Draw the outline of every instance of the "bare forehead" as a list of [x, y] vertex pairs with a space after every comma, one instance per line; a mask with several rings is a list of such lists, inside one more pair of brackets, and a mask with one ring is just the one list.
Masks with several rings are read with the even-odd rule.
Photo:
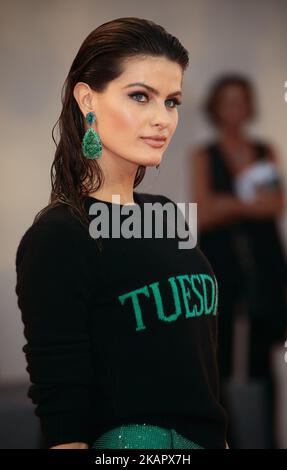
[[130, 75], [141, 74], [146, 74], [149, 78], [153, 74], [159, 73], [166, 74], [170, 77], [181, 79], [182, 74], [182, 70], [179, 64], [164, 57], [146, 56], [137, 56], [128, 59], [124, 61], [123, 66], [123, 72], [122, 77]]
[[226, 96], [231, 97], [236, 96], [240, 96], [240, 97], [246, 94], [246, 90], [240, 85], [236, 84], [229, 84], [222, 88], [221, 93], [222, 96]]
[[139, 84], [145, 84], [148, 89], [156, 94], [161, 93], [165, 93], [180, 92], [182, 85], [182, 69], [180, 65], [175, 62], [163, 57], [149, 57], [141, 57], [131, 58], [124, 63], [123, 73], [117, 79], [118, 84], [123, 88], [126, 87], [130, 87], [134, 84], [139, 86]]

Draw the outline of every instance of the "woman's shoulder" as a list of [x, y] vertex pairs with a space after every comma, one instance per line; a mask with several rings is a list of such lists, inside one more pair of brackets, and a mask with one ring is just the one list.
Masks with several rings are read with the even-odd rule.
[[35, 217], [31, 225], [25, 230], [23, 237], [35, 236], [44, 232], [49, 232], [54, 231], [58, 233], [62, 231], [65, 231], [73, 229], [75, 230], [78, 228], [78, 224], [75, 219], [71, 212], [70, 208], [67, 204], [59, 203], [57, 205], [51, 206], [47, 206], [39, 211]]
[[58, 203], [60, 204], [48, 208], [46, 207], [38, 212], [39, 217], [35, 217], [32, 223], [25, 230], [20, 239], [16, 253], [16, 264], [26, 248], [28, 248], [29, 253], [32, 254], [35, 249], [41, 247], [47, 250], [53, 250], [57, 245], [57, 250], [59, 247], [66, 248], [69, 246], [75, 246], [79, 240], [83, 241], [83, 230], [81, 227], [81, 223], [74, 217], [66, 204]]
[[191, 166], [191, 171], [194, 172], [200, 171], [203, 169], [206, 171], [210, 165], [213, 165], [218, 159], [218, 148], [217, 143], [215, 138], [209, 138], [209, 139], [198, 142], [190, 147], [187, 152], [187, 166]]

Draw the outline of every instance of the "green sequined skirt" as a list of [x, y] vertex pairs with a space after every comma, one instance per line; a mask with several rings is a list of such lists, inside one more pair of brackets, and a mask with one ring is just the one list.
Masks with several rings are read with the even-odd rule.
[[177, 449], [181, 449], [185, 448], [192, 449], [203, 449], [203, 447], [184, 437], [175, 430], [147, 424], [127, 424], [112, 429], [104, 433], [95, 440], [91, 448], [98, 449], [168, 449], [172, 448]]

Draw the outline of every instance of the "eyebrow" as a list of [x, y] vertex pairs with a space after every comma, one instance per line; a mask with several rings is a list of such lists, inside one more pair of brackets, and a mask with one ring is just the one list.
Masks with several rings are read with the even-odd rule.
[[[125, 86], [124, 88], [127, 88], [135, 86], [140, 86], [144, 87], [151, 92], [158, 96], [159, 95], [159, 91], [149, 85], [146, 84], [141, 82], [136, 82]], [[181, 91], [177, 91], [168, 95], [168, 97], [170, 97], [178, 95], [182, 96], [182, 92]]]

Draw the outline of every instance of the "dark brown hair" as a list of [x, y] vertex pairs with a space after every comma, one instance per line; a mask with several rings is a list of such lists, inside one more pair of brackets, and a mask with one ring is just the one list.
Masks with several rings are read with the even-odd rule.
[[[74, 59], [63, 86], [61, 94], [62, 108], [61, 114], [52, 131], [52, 137], [56, 146], [56, 150], [50, 173], [52, 187], [49, 204], [36, 214], [33, 224], [50, 208], [59, 203], [69, 204], [69, 209], [85, 226], [90, 221], [84, 209], [84, 196], [99, 189], [103, 182], [104, 176], [96, 160], [89, 160], [83, 156], [81, 144], [85, 132], [84, 117], [72, 92], [77, 82], [85, 82], [94, 90], [98, 92], [104, 92], [110, 81], [114, 80], [123, 73], [124, 59], [140, 55], [163, 56], [179, 64], [184, 71], [187, 67], [189, 62], [188, 52], [181, 44], [178, 39], [170, 34], [161, 26], [149, 20], [133, 17], [123, 17], [104, 23], [91, 32], [84, 41]], [[139, 165], [135, 178], [134, 187], [140, 184], [145, 174], [146, 167]], [[53, 133], [57, 124], [59, 124], [60, 139], [57, 146]]]
[[221, 76], [214, 81], [211, 86], [206, 100], [203, 105], [203, 109], [210, 123], [216, 126], [220, 123], [217, 112], [218, 106], [222, 92], [229, 86], [238, 86], [242, 89], [245, 94], [247, 101], [249, 110], [248, 115], [249, 119], [255, 118], [255, 95], [254, 88], [250, 80], [241, 74], [236, 73], [230, 74], [232, 73]]

